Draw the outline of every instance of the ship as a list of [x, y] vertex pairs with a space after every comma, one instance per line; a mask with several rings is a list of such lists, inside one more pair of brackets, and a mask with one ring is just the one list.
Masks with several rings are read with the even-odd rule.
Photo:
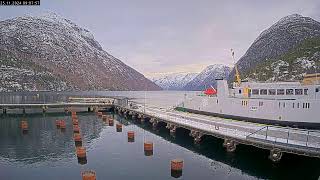
[[264, 82], [256, 82], [242, 81], [237, 67], [235, 65], [236, 80], [230, 89], [227, 80], [223, 79], [217, 79], [217, 85], [216, 89], [213, 88], [197, 95], [185, 97], [184, 101], [175, 108], [177, 110], [229, 119], [272, 125], [286, 126], [298, 128], [315, 129], [320, 129], [320, 73], [309, 74], [305, 75], [302, 81], [290, 82], [274, 82], [270, 83]]

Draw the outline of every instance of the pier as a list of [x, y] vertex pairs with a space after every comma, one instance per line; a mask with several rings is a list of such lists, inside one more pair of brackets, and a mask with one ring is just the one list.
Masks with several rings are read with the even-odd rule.
[[130, 106], [128, 105], [124, 106], [122, 102], [121, 105], [114, 105], [115, 112], [121, 115], [135, 119], [143, 123], [147, 121], [156, 129], [159, 123], [165, 123], [166, 128], [170, 130], [170, 134], [174, 136], [177, 129], [181, 127], [190, 131], [189, 135], [193, 137], [194, 143], [198, 144], [205, 135], [220, 138], [224, 140], [223, 146], [225, 147], [227, 152], [234, 152], [238, 144], [243, 144], [269, 150], [270, 152], [269, 158], [275, 162], [279, 161], [284, 153], [290, 153], [305, 156], [320, 158], [320, 131], [314, 130], [310, 130], [268, 125], [262, 124], [252, 123], [203, 115], [189, 113], [177, 111], [173, 109], [162, 109], [158, 107], [153, 107], [136, 104]]

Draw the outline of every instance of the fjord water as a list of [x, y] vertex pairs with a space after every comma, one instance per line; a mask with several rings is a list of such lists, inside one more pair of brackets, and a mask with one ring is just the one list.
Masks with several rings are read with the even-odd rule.
[[[82, 113], [78, 114], [81, 131], [83, 138], [83, 144], [87, 149], [87, 164], [79, 164], [76, 156], [70, 114], [60, 113], [37, 114], [15, 114], [1, 115], [0, 122], [0, 179], [81, 179], [80, 172], [89, 169], [96, 171], [98, 179], [172, 179], [170, 169], [170, 160], [176, 158], [184, 158], [184, 167], [181, 179], [318, 179], [320, 175], [320, 159], [308, 158], [294, 155], [284, 154], [283, 158], [280, 163], [274, 164], [268, 159], [268, 151], [255, 148], [250, 146], [238, 145], [235, 153], [227, 153], [222, 146], [222, 140], [208, 137], [204, 138], [200, 145], [194, 145], [187, 131], [178, 130], [175, 138], [170, 136], [168, 130], [161, 125], [158, 130], [153, 130], [149, 123], [141, 124], [130, 119], [126, 119], [110, 112], [109, 116], [124, 124], [122, 132], [116, 132], [115, 126], [108, 126], [93, 113]], [[154, 151], [153, 156], [145, 156], [143, 149], [144, 140], [154, 142]], [[59, 101], [64, 99], [66, 95], [48, 93], [44, 95], [47, 101]], [[23, 134], [19, 128], [19, 121], [24, 118], [29, 122], [29, 130], [27, 134]], [[178, 101], [172, 97], [180, 99], [185, 96], [183, 92], [174, 92], [170, 95], [162, 95], [172, 102]], [[67, 126], [64, 132], [56, 128], [55, 119], [66, 119]], [[127, 133], [130, 129], [135, 131], [135, 142], [131, 143], [127, 142]], [[27, 102], [33, 99], [26, 97], [22, 98], [15, 94], [13, 99], [23, 99]], [[157, 97], [163, 94], [154, 92], [153, 96]], [[143, 97], [144, 93], [138, 95]]]

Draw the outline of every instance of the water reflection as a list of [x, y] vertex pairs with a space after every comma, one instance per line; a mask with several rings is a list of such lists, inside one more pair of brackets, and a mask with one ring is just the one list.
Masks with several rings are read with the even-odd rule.
[[[177, 128], [175, 139], [171, 136], [165, 125], [161, 125], [154, 131], [151, 124], [147, 123], [140, 124], [113, 114], [109, 114], [116, 122], [123, 125], [122, 133], [115, 133], [116, 126], [111, 127], [95, 115], [88, 113], [78, 114], [80, 131], [82, 135], [83, 142], [81, 145], [87, 149], [87, 155], [85, 159], [77, 159], [73, 137], [73, 127], [70, 115], [59, 113], [61, 114], [19, 116], [13, 115], [1, 116], [0, 125], [0, 172], [2, 168], [0, 179], [20, 179], [24, 176], [32, 177], [31, 172], [38, 172], [38, 177], [45, 177], [42, 179], [79, 179], [79, 173], [84, 168], [94, 169], [101, 180], [106, 178], [115, 179], [168, 179], [172, 178], [197, 179], [252, 179], [257, 178], [270, 179], [318, 179], [320, 171], [319, 160], [286, 154], [279, 164], [274, 164], [267, 158], [269, 153], [265, 150], [239, 145], [235, 153], [227, 153], [222, 146], [223, 141], [206, 135], [200, 145], [194, 145], [193, 140], [184, 129]], [[170, 168], [170, 160], [181, 156], [185, 161], [183, 172], [172, 172]], [[29, 125], [28, 134], [23, 134], [18, 124], [24, 117]], [[66, 129], [64, 133], [57, 129], [55, 123], [56, 119], [64, 119], [66, 123]], [[145, 149], [143, 145], [147, 140], [156, 144], [151, 151]], [[129, 143], [127, 131], [135, 131], [134, 143]], [[24, 170], [29, 169], [30, 173]]]
[[[72, 123], [71, 118], [67, 115], [60, 114], [60, 115], [55, 114], [49, 116], [29, 115], [26, 117], [22, 116], [2, 116], [0, 122], [0, 155], [3, 159], [7, 159], [11, 163], [16, 163], [31, 164], [46, 161], [57, 161], [61, 159], [70, 159], [74, 157], [75, 149], [75, 145], [73, 139]], [[95, 116], [91, 115], [78, 116], [79, 117], [81, 132], [86, 141], [85, 144], [89, 144], [94, 139], [98, 138], [104, 126], [103, 126], [101, 122], [95, 120]], [[29, 125], [29, 130], [22, 133], [19, 127], [20, 122], [23, 117], [25, 118]], [[56, 126], [56, 119], [66, 119], [66, 129], [58, 129]], [[76, 144], [77, 147], [80, 144]]]

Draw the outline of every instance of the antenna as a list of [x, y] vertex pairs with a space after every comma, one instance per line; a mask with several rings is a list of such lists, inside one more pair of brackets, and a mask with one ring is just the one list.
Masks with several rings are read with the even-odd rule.
[[236, 73], [235, 75], [236, 77], [236, 82], [237, 86], [240, 86], [241, 82], [240, 74], [237, 67], [234, 57], [234, 52], [232, 48], [231, 51], [231, 52], [233, 60]]

